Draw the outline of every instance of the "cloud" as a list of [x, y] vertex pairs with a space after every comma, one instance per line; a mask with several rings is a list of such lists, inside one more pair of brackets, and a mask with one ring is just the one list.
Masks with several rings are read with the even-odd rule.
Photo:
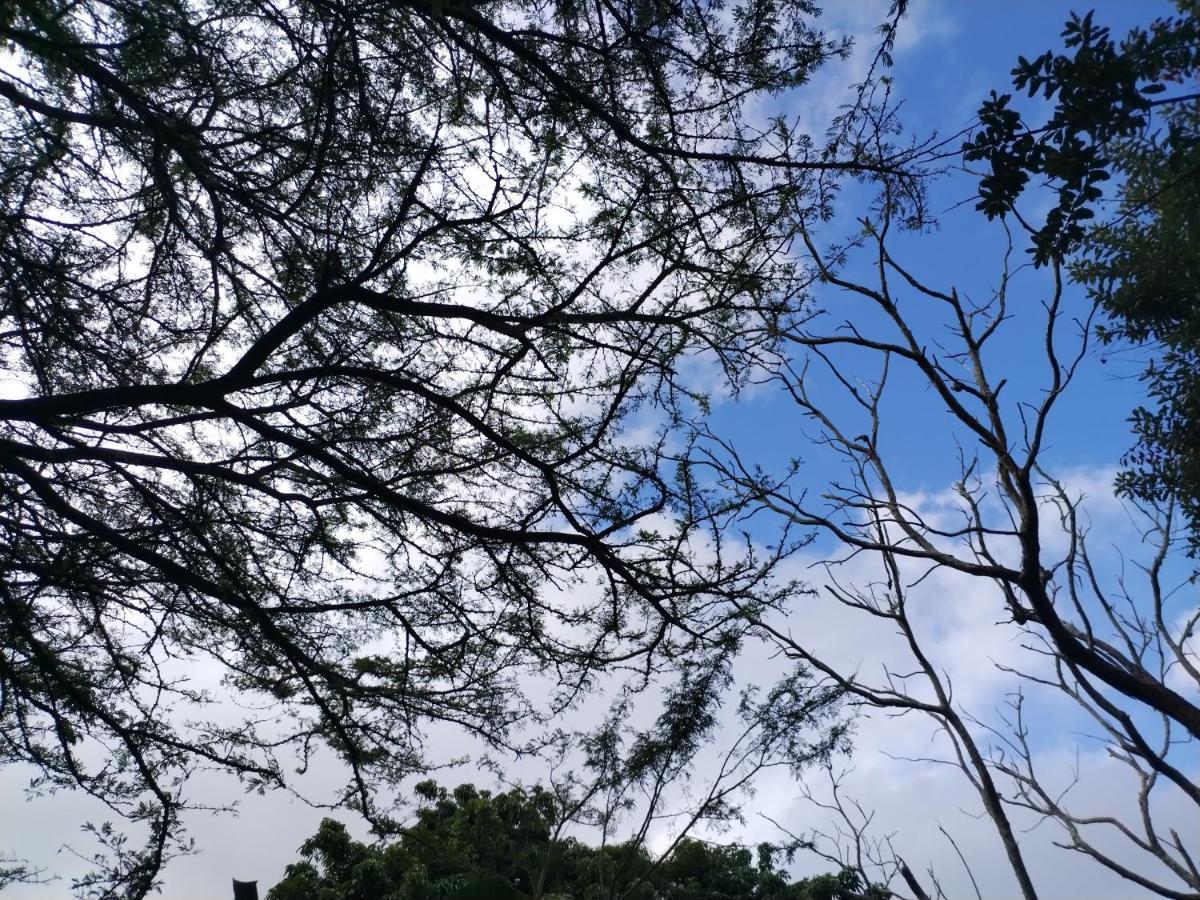
[[[890, 837], [894, 848], [932, 891], [926, 868], [932, 868], [948, 897], [971, 897], [975, 895], [968, 875], [940, 825], [959, 846], [986, 898], [1014, 897], [1020, 894], [991, 822], [985, 815], [976, 794], [956, 769], [889, 758], [887, 754], [915, 750], [931, 755], [947, 749], [918, 726], [879, 717], [861, 725], [857, 754], [840, 787], [845, 798], [859, 800], [872, 819], [869, 832], [878, 838]], [[1056, 824], [1016, 813], [1018, 840], [1041, 896], [1060, 898], [1107, 898], [1127, 900], [1149, 895], [1079, 854], [1053, 845], [1066, 837]], [[1130, 817], [1136, 794], [1123, 766], [1099, 751], [1079, 755], [1080, 786], [1075, 799], [1086, 798], [1088, 807]], [[831, 829], [830, 814], [802, 796], [799, 788], [782, 777], [761, 786], [758, 798], [759, 811], [797, 833]], [[1156, 821], [1179, 828], [1183, 840], [1195, 846], [1200, 837], [1200, 824], [1177, 793], [1156, 809]], [[1045, 769], [1064, 772], [1077, 763], [1072, 747], [1066, 745], [1037, 754], [1036, 763]], [[780, 840], [781, 833], [763, 817], [748, 826], [747, 840]], [[823, 773], [814, 773], [809, 780], [816, 800], [827, 803], [831, 796]], [[798, 861], [802, 872], [822, 863], [811, 855]], [[1138, 863], [1145, 872], [1147, 859], [1119, 853], [1116, 858]], [[1101, 839], [1100, 844], [1116, 852], [1117, 842]]]
[[[925, 574], [919, 565], [901, 560], [899, 571], [910, 588], [907, 610], [922, 649], [945, 682], [953, 686], [955, 707], [1006, 734], [1001, 716], [1018, 688], [1023, 692], [1033, 764], [1054, 793], [1077, 781], [1063, 803], [1077, 814], [1115, 816], [1135, 830], [1141, 827], [1137, 799], [1139, 784], [1130, 768], [1112, 757], [1094, 735], [1100, 728], [1077, 706], [1060, 692], [1017, 678], [1009, 669], [1048, 676], [1051, 665], [1039, 642], [1011, 622], [999, 590], [989, 581], [943, 568]], [[933, 760], [953, 761], [953, 747], [934, 721], [919, 714], [866, 710], [856, 727], [853, 757], [839, 764], [851, 768], [842, 781], [844, 796], [858, 801], [872, 818], [870, 833], [878, 838], [891, 837], [895, 850], [918, 872], [931, 865], [949, 896], [974, 896], [968, 875], [940, 825], [955, 839], [988, 897], [1017, 896], [1017, 887], [994, 829], [974, 788], [959, 769]], [[840, 672], [855, 672], [862, 681], [886, 688], [888, 673], [909, 673], [918, 668], [895, 623], [843, 605], [822, 587], [831, 583], [819, 547], [795, 563], [819, 591], [795, 606], [785, 623], [799, 642]], [[1144, 525], [1111, 495], [1112, 468], [1075, 468], [1061, 478], [1068, 497], [1082, 497], [1094, 547], [1119, 546], [1128, 559], [1097, 551], [1095, 572], [1103, 587], [1116, 591], [1123, 573], [1133, 603], [1147, 610], [1149, 592], [1137, 593], [1135, 561], [1154, 552], [1143, 540]], [[1011, 813], [1037, 887], [1044, 896], [1130, 898], [1149, 894], [1078, 853], [1054, 846], [1067, 838], [1060, 825], [1015, 808]], [[831, 814], [804, 797], [801, 788], [779, 772], [766, 775], [752, 808], [796, 833], [831, 829]], [[1174, 827], [1187, 847], [1200, 843], [1200, 817], [1182, 792], [1160, 782], [1151, 795], [1154, 826], [1164, 836]], [[1178, 888], [1169, 872], [1106, 825], [1085, 828], [1085, 834], [1116, 859]], [[876, 557], [860, 554], [829, 570], [841, 586], [881, 584], [885, 576]], [[929, 521], [945, 525], [954, 521], [955, 496], [949, 491], [906, 494], [905, 502]], [[783, 837], [765, 818], [750, 821], [740, 837], [750, 842]], [[829, 802], [829, 789], [819, 771], [804, 780], [818, 801]], [[1172, 757], [1185, 772], [1200, 770], [1198, 755], [1185, 749]], [[917, 698], [928, 699], [930, 690], [920, 676], [900, 680]], [[1047, 533], [1048, 554], [1066, 550], [1051, 518]], [[974, 727], [975, 737], [985, 748], [997, 740], [985, 728]], [[820, 861], [811, 858], [797, 866], [799, 872]]]
[[914, 0], [910, 4], [906, 19], [898, 32], [895, 51], [897, 55], [911, 52], [931, 43], [944, 43], [954, 39], [961, 34], [962, 26], [959, 20], [955, 17], [953, 5], [939, 0]]

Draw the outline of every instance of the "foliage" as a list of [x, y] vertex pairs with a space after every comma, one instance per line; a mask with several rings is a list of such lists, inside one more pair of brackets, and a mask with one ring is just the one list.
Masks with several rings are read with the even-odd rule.
[[1166, 112], [1163, 130], [1120, 144], [1113, 156], [1124, 178], [1117, 216], [1091, 230], [1081, 256], [1070, 271], [1112, 315], [1112, 323], [1100, 333], [1106, 343], [1125, 340], [1152, 344], [1158, 351], [1142, 375], [1152, 406], [1135, 409], [1132, 423], [1139, 442], [1124, 459], [1127, 468], [1118, 478], [1118, 488], [1127, 495], [1156, 502], [1175, 500], [1192, 523], [1190, 552], [1200, 552], [1200, 188], [1200, 105], [1193, 103]]
[[[1053, 111], [1043, 126], [1031, 128], [1010, 105], [1011, 96], [994, 94], [980, 109], [981, 127], [965, 147], [966, 160], [986, 160], [991, 170], [981, 179], [979, 208], [990, 218], [1014, 213], [1031, 232], [1033, 260], [1038, 265], [1073, 256], [1069, 272], [1111, 316], [1111, 324], [1100, 330], [1102, 339], [1152, 343], [1158, 353], [1143, 375], [1154, 408], [1139, 408], [1132, 419], [1138, 443], [1128, 455], [1117, 487], [1127, 495], [1157, 502], [1174, 496], [1193, 523], [1191, 551], [1200, 550], [1200, 322], [1200, 279], [1195, 265], [1200, 244], [1200, 128], [1200, 93], [1195, 92], [1200, 65], [1200, 7], [1192, 0], [1180, 0], [1178, 16], [1161, 18], [1117, 41], [1089, 15], [1071, 17], [1062, 35], [1069, 54], [1045, 53], [1031, 61], [1022, 57], [1013, 72], [1015, 88], [1055, 101]], [[1041, 177], [1057, 191], [1057, 200], [1042, 223], [1029, 223], [1016, 212], [1016, 202], [1034, 177]], [[1093, 225], [1103, 195], [1102, 185], [1111, 179], [1116, 182], [1116, 212]]]
[[0, 856], [0, 891], [13, 885], [43, 883], [42, 871], [32, 868], [26, 861]]
[[114, 861], [113, 882], [86, 880], [80, 890], [139, 896], [152, 888], [163, 860], [181, 847], [187, 776], [200, 766], [234, 772], [250, 790], [278, 789], [323, 746], [350, 767], [340, 802], [389, 826], [376, 796], [426, 766], [421, 730], [436, 720], [510, 747], [514, 725], [534, 725], [579, 700], [600, 670], [619, 666], [646, 678], [741, 639], [747, 610], [780, 603], [789, 591], [769, 581], [773, 564], [795, 546], [788, 537], [758, 551], [722, 533], [736, 512], [681, 500], [662, 460], [668, 429], [702, 412], [706, 398], [683, 374], [702, 361], [734, 389], [773, 352], [781, 330], [804, 310], [806, 275], [785, 252], [794, 215], [824, 216], [838, 175], [891, 170], [874, 141], [815, 142], [786, 119], [755, 120], [760, 99], [801, 88], [819, 65], [849, 45], [820, 31], [812, 3], [519, 0], [485, 4], [416, 0], [11, 0], [0, 5], [0, 356], [6, 397], [0, 401], [0, 761], [35, 765], [38, 789], [81, 788], [150, 837], [140, 851], [97, 824]]
[[1031, 128], [1011, 105], [1012, 95], [995, 93], [979, 108], [980, 127], [963, 147], [966, 161], [984, 160], [990, 168], [980, 183], [978, 207], [989, 219], [1015, 212], [1016, 202], [1034, 178], [1040, 176], [1057, 191], [1057, 201], [1041, 224], [1031, 225], [1033, 259], [1041, 266], [1078, 248], [1103, 192], [1100, 186], [1115, 174], [1113, 154], [1123, 140], [1146, 134], [1154, 108], [1195, 99], [1163, 96], [1172, 84], [1191, 78], [1200, 62], [1200, 28], [1194, 0], [1180, 0], [1180, 16], [1156, 20], [1147, 28], [1135, 28], [1118, 44], [1106, 27], [1096, 24], [1093, 13], [1071, 16], [1061, 35], [1069, 55], [1047, 51], [1031, 61], [1022, 56], [1013, 71], [1015, 88], [1054, 101], [1053, 111], [1042, 126]]
[[752, 852], [749, 848], [690, 839], [681, 840], [665, 858], [655, 861], [641, 846], [618, 843], [595, 848], [573, 838], [557, 838], [555, 828], [563, 811], [552, 794], [541, 788], [515, 788], [495, 794], [464, 784], [449, 792], [430, 781], [416, 787], [423, 802], [412, 825], [402, 830], [394, 843], [370, 846], [352, 840], [342, 825], [328, 818], [300, 850], [305, 860], [289, 866], [283, 880], [269, 891], [267, 900], [413, 900], [442, 897], [464, 900], [474, 896], [576, 900], [624, 897], [639, 900], [831, 900], [852, 896], [885, 899], [887, 892], [861, 893], [858, 877], [849, 871], [792, 882], [778, 865], [779, 849], [765, 843]]

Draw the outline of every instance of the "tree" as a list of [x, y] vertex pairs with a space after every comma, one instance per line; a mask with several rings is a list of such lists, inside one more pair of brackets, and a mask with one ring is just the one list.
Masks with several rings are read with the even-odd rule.
[[[1055, 100], [1045, 125], [1028, 125], [1006, 95], [993, 94], [963, 152], [968, 161], [986, 161], [977, 209], [1003, 224], [1004, 242], [989, 285], [957, 283], [905, 263], [903, 230], [915, 226], [923, 242], [939, 239], [883, 176], [877, 206], [844, 242], [820, 239], [812, 219], [797, 222], [814, 281], [827, 296], [825, 311], [786, 333], [794, 353], [768, 377], [787, 392], [813, 433], [803, 455], [837, 467], [830, 481], [811, 485], [799, 461], [783, 474], [758, 467], [726, 436], [711, 434], [690, 449], [689, 465], [723, 483], [731, 505], [772, 515], [793, 527], [813, 527], [845, 552], [828, 560], [822, 592], [879, 652], [865, 663], [821, 648], [818, 635], [796, 636], [789, 621], [768, 612], [759, 624], [785, 654], [842, 688], [859, 708], [932, 719], [942, 741], [929, 760], [954, 766], [976, 794], [1022, 897], [1045, 892], [1029, 863], [1024, 829], [1049, 821], [1061, 828], [1057, 842], [1144, 891], [1166, 897], [1200, 897], [1194, 829], [1200, 802], [1192, 749], [1200, 735], [1200, 659], [1196, 655], [1200, 611], [1185, 589], [1195, 570], [1177, 559], [1184, 548], [1196, 549], [1194, 472], [1197, 303], [1194, 274], [1196, 94], [1180, 86], [1196, 75], [1200, 41], [1194, 4], [1183, 3], [1178, 17], [1159, 20], [1117, 44], [1091, 15], [1072, 17], [1063, 34], [1068, 50], [1018, 62], [1015, 87]], [[1100, 553], [1090, 532], [1086, 499], [1049, 462], [1058, 409], [1089, 353], [1102, 315], [1101, 340], [1154, 341], [1164, 352], [1145, 375], [1156, 408], [1135, 414], [1139, 442], [1120, 481], [1143, 544]], [[993, 627], [1023, 651], [1000, 665], [1013, 690], [1000, 710], [981, 710], [964, 701], [940, 661], [939, 624], [988, 597], [1001, 618]], [[804, 837], [834, 859], [860, 858], [889, 886], [903, 876], [890, 842], [870, 842], [868, 812], [839, 798], [837, 779], [828, 808], [846, 827]], [[1127, 797], [1117, 796], [1117, 779], [1095, 791], [1079, 773], [1048, 771], [1039, 754], [1065, 715], [1129, 775]], [[949, 446], [944, 496], [924, 497], [904, 481], [905, 428], [915, 419], [941, 439], [927, 449], [927, 465]], [[1116, 178], [1119, 212], [1096, 226], [1105, 181]], [[1035, 218], [1017, 201], [1047, 196], [1053, 201], [1045, 218]], [[932, 891], [903, 877], [913, 896], [943, 895], [935, 876]], [[1028, 240], [1032, 268], [1013, 260], [1019, 244]], [[1180, 527], [1180, 511], [1192, 517], [1190, 540]], [[1033, 364], [1014, 350], [1041, 347]]]
[[[681, 374], [696, 360], [715, 365], [734, 388], [767, 357], [804, 302], [804, 280], [785, 251], [792, 210], [822, 214], [839, 175], [895, 169], [904, 162], [843, 127], [825, 147], [782, 118], [760, 123], [750, 113], [752, 101], [802, 87], [814, 69], [849, 46], [820, 32], [811, 3], [471, 2], [352, 0], [13, 1], [0, 6], [5, 71], [0, 76], [0, 324], [6, 398], [0, 401], [0, 691], [0, 756], [37, 767], [39, 789], [80, 788], [149, 834], [139, 851], [106, 823], [95, 830], [114, 849], [112, 869], [79, 886], [96, 894], [144, 896], [182, 835], [186, 775], [198, 767], [233, 771], [253, 790], [286, 787], [286, 755], [330, 747], [350, 766], [343, 802], [389, 828], [376, 795], [423, 768], [422, 724], [449, 722], [498, 745], [575, 701], [602, 668], [652, 674], [741, 637], [741, 608], [778, 603], [788, 591], [768, 584], [771, 565], [793, 547], [785, 537], [764, 552], [723, 535], [722, 511], [683, 505], [662, 459], [668, 427], [702, 411], [704, 396]], [[217, 693], [188, 680], [200, 666], [221, 673]], [[208, 706], [233, 695], [251, 718]], [[648, 426], [650, 439], [629, 439], [626, 424]], [[704, 559], [692, 551], [699, 533], [712, 543]], [[518, 679], [537, 677], [540, 689], [515, 691]]]
[[[830, 295], [823, 311], [787, 333], [793, 357], [770, 374], [811, 429], [804, 455], [835, 468], [830, 480], [810, 484], [799, 461], [783, 472], [761, 469], [728, 438], [713, 433], [691, 447], [687, 464], [721, 482], [732, 506], [773, 516], [788, 526], [815, 529], [832, 542], [821, 592], [854, 623], [860, 644], [878, 655], [847, 659], [820, 648], [820, 637], [767, 610], [758, 625], [802, 669], [821, 673], [861, 708], [932, 719], [942, 740], [935, 761], [956, 767], [976, 794], [1021, 897], [1039, 897], [1038, 879], [1028, 863], [1023, 827], [1048, 820], [1062, 828], [1060, 842], [1144, 889], [1166, 897], [1200, 896], [1200, 878], [1187, 829], [1200, 805], [1191, 748], [1200, 736], [1200, 669], [1195, 640], [1200, 611], [1178, 588], [1188, 580], [1169, 562], [1182, 540], [1169, 503], [1135, 508], [1146, 542], [1140, 556], [1132, 549], [1128, 576], [1094, 551], [1083, 497], [1048, 462], [1058, 409], [1088, 355], [1096, 307], [1068, 286], [1063, 259], [1051, 254], [1043, 270], [1014, 264], [1014, 241], [1005, 226], [999, 259], [988, 285], [960, 284], [905, 264], [903, 228], [914, 219], [884, 177], [878, 204], [847, 239], [826, 247], [803, 220], [797, 224], [814, 280]], [[964, 704], [940, 660], [939, 628], [960, 605], [982, 603], [990, 597], [996, 628], [1025, 650], [1017, 663], [1001, 663], [1014, 692], [998, 712]], [[1083, 729], [1133, 776], [1128, 802], [1109, 798], [1100, 812], [1086, 807], [1097, 799], [1039, 767], [1034, 747], [1057, 734], [1054, 716], [1034, 724], [1027, 707], [1051, 696], [1071, 703]], [[927, 466], [942, 458], [945, 494], [932, 502], [905, 480], [905, 448], [913, 447], [912, 421], [939, 440], [922, 444]], [[881, 859], [890, 877], [903, 876], [897, 860]], [[1182, 820], [1163, 817], [1166, 803], [1185, 810]], [[916, 240], [938, 240], [918, 219]], [[1017, 342], [1037, 355], [1013, 358]], [[915, 897], [931, 893], [909, 883]]]
[[[1200, 67], [1200, 8], [1193, 0], [1179, 0], [1177, 17], [1165, 17], [1132, 31], [1118, 44], [1093, 15], [1071, 17], [1062, 35], [1070, 55], [1048, 51], [1032, 60], [1022, 58], [1013, 72], [1015, 88], [1056, 101], [1044, 125], [1031, 126], [1010, 106], [1011, 96], [995, 94], [980, 108], [981, 127], [966, 146], [966, 159], [986, 161], [990, 170], [981, 181], [979, 207], [990, 217], [1012, 215], [1031, 233], [1034, 262], [1040, 265], [1055, 259], [1071, 259], [1070, 276], [1087, 287], [1112, 321], [1100, 330], [1102, 340], [1152, 344], [1159, 352], [1143, 374], [1154, 408], [1139, 408], [1132, 419], [1137, 440], [1118, 485], [1128, 495], [1157, 503], [1173, 497], [1192, 522], [1191, 552], [1200, 549], [1200, 362], [1200, 307], [1195, 263], [1200, 236], [1196, 187], [1200, 161], [1200, 95], [1193, 90]], [[1040, 227], [1030, 227], [1016, 206], [1035, 176], [1057, 192], [1057, 201]], [[1093, 224], [1104, 195], [1103, 184], [1116, 177], [1116, 213]]]
[[862, 888], [853, 872], [791, 881], [778, 866], [779, 848], [764, 843], [756, 853], [745, 847], [684, 839], [655, 865], [641, 844], [593, 847], [572, 837], [561, 837], [554, 831], [565, 811], [552, 793], [541, 788], [515, 788], [495, 794], [462, 784], [451, 793], [429, 781], [417, 786], [423, 802], [412, 825], [402, 830], [394, 843], [373, 847], [352, 840], [342, 825], [328, 818], [301, 849], [304, 861], [290, 865], [283, 880], [269, 891], [266, 900], [403, 900], [431, 897], [467, 898], [477, 896], [570, 900], [633, 898], [667, 900], [845, 900], [888, 896]]
[[1115, 148], [1115, 164], [1124, 177], [1117, 216], [1089, 231], [1080, 259], [1071, 266], [1071, 276], [1090, 287], [1096, 299], [1114, 319], [1101, 334], [1103, 340], [1149, 344], [1158, 351], [1143, 373], [1152, 407], [1139, 407], [1132, 418], [1137, 443], [1124, 460], [1128, 467], [1117, 484], [1125, 494], [1153, 502], [1175, 501], [1192, 524], [1190, 553], [1200, 551], [1200, 391], [1200, 275], [1194, 267], [1200, 245], [1200, 198], [1195, 187], [1200, 166], [1200, 106], [1194, 101], [1164, 113], [1165, 131], [1144, 135]]

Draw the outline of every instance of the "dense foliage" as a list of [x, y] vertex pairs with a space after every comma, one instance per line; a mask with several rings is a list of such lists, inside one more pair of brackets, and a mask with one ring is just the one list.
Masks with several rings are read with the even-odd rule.
[[1072, 275], [1085, 284], [1113, 318], [1101, 335], [1106, 342], [1150, 344], [1156, 352], [1143, 377], [1152, 406], [1136, 409], [1133, 422], [1138, 443], [1125, 459], [1128, 469], [1120, 475], [1119, 487], [1130, 496], [1157, 501], [1176, 500], [1192, 524], [1191, 551], [1200, 551], [1200, 186], [1200, 103], [1194, 102], [1167, 111], [1161, 129], [1117, 146], [1113, 157], [1124, 179], [1117, 215], [1090, 231], [1081, 257], [1071, 268]]
[[328, 818], [300, 850], [305, 860], [289, 866], [285, 878], [268, 893], [267, 900], [428, 900], [435, 898], [498, 898], [549, 900], [598, 900], [617, 897], [632, 900], [840, 900], [847, 897], [884, 898], [891, 895], [876, 889], [861, 893], [857, 877], [851, 872], [792, 881], [779, 866], [779, 849], [763, 844], [757, 850], [684, 838], [662, 860], [654, 860], [641, 845], [626, 842], [594, 847], [575, 839], [558, 837], [561, 807], [544, 788], [514, 789], [494, 794], [464, 784], [449, 792], [428, 781], [416, 787], [423, 802], [412, 825], [404, 829], [395, 841], [380, 847], [353, 841], [342, 825]]
[[[1175, 498], [1193, 523], [1192, 551], [1200, 549], [1200, 299], [1200, 195], [1196, 192], [1200, 179], [1200, 8], [1194, 0], [1179, 0], [1179, 15], [1160, 18], [1118, 40], [1090, 14], [1071, 17], [1063, 33], [1067, 53], [1046, 52], [1031, 60], [1022, 58], [1013, 72], [1015, 88], [1054, 101], [1051, 115], [1038, 127], [1026, 123], [1007, 95], [994, 94], [979, 110], [982, 125], [965, 147], [967, 160], [985, 160], [990, 168], [981, 181], [979, 207], [990, 217], [1013, 214], [1031, 234], [1033, 261], [1070, 260], [1070, 275], [1087, 286], [1111, 320], [1101, 331], [1102, 339], [1152, 345], [1156, 356], [1143, 375], [1153, 406], [1136, 410], [1133, 422], [1138, 441], [1118, 484], [1126, 494], [1155, 502]], [[1042, 180], [1056, 192], [1056, 200], [1043, 222], [1029, 221], [1017, 210], [1017, 201], [1032, 181]], [[1115, 207], [1104, 213], [1104, 184], [1114, 182]]]

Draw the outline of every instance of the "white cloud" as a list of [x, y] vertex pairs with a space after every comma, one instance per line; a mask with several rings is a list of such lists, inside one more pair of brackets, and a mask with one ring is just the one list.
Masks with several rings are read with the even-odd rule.
[[[1010, 619], [999, 591], [987, 580], [940, 568], [909, 591], [908, 612], [923, 649], [938, 672], [953, 686], [956, 707], [999, 729], [1006, 702], [1019, 686], [1026, 695], [1026, 719], [1034, 764], [1049, 785], [1065, 789], [1077, 768], [1078, 782], [1065, 802], [1077, 813], [1114, 815], [1138, 830], [1137, 784], [1129, 768], [1111, 757], [1093, 736], [1099, 728], [1065, 696], [1019, 679], [1001, 667], [1048, 675], [1049, 661]], [[951, 745], [932, 720], [917, 714], [897, 716], [873, 709], [859, 723], [843, 791], [875, 814], [870, 833], [881, 838], [892, 834], [895, 849], [918, 872], [932, 864], [948, 896], [974, 896], [968, 877], [939, 824], [953, 836], [970, 863], [986, 897], [1016, 896], [1016, 885], [995, 832], [974, 789], [957, 768], [919, 759], [953, 760]], [[911, 672], [917, 667], [892, 623], [840, 605], [826, 593], [798, 605], [788, 620], [798, 641], [841, 672], [857, 672], [862, 681], [884, 686], [884, 671]], [[1044, 896], [1133, 898], [1146, 893], [1083, 856], [1053, 846], [1066, 838], [1058, 823], [1039, 821], [1018, 809], [1013, 815], [1034, 881]], [[1145, 610], [1150, 596], [1136, 593], [1134, 560], [1146, 558], [1153, 548], [1142, 543], [1142, 527], [1111, 494], [1112, 468], [1071, 469], [1062, 480], [1070, 497], [1084, 496], [1095, 548], [1117, 545], [1128, 558], [1125, 573], [1133, 600]], [[830, 815], [802, 797], [800, 788], [778, 773], [768, 775], [753, 807], [795, 832], [830, 828]], [[1162, 835], [1175, 827], [1186, 845], [1200, 842], [1200, 818], [1182, 793], [1161, 783], [1152, 796], [1155, 826]], [[1169, 873], [1105, 826], [1088, 829], [1089, 836], [1117, 859], [1173, 885]], [[906, 495], [906, 501], [931, 522], [953, 522], [954, 497], [950, 491]], [[833, 570], [840, 584], [861, 586], [883, 578], [876, 559], [861, 553]], [[1096, 553], [1097, 575], [1103, 585], [1115, 589], [1121, 561], [1114, 554]], [[782, 837], [764, 820], [749, 823], [743, 836], [749, 842]], [[901, 573], [910, 584], [921, 571], [916, 564], [901, 562]], [[1186, 771], [1197, 769], [1196, 758], [1185, 751], [1175, 761]], [[916, 697], [930, 696], [916, 677], [907, 681]], [[824, 579], [823, 567], [806, 570], [815, 585]], [[809, 781], [819, 799], [825, 796], [819, 775]], [[1055, 537], [1049, 552], [1065, 550], [1065, 543]], [[976, 727], [976, 738], [987, 745], [989, 736]], [[797, 564], [821, 562], [819, 552]]]

